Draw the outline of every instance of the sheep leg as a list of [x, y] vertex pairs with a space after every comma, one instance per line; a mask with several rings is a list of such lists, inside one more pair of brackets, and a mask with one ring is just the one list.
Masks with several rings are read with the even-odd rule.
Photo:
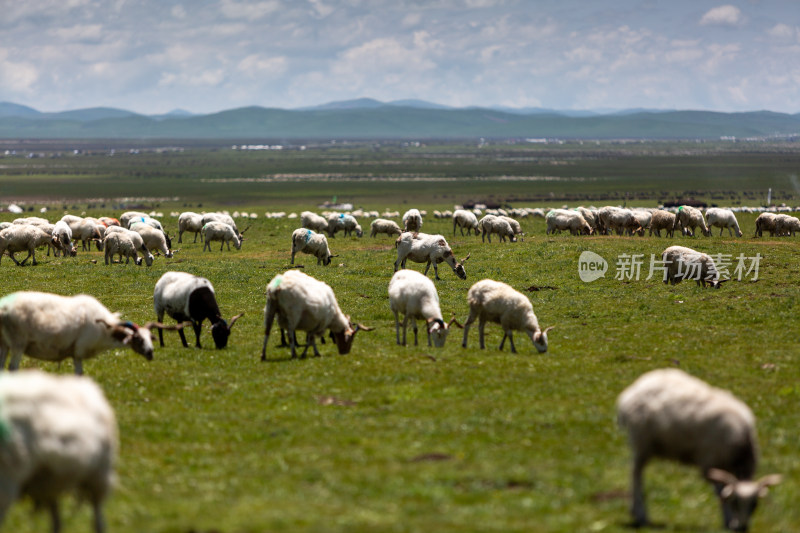
[[510, 345], [511, 349], [511, 353], [517, 353], [516, 350], [513, 340], [513, 334], [511, 330], [508, 330], [504, 335], [504, 339], [507, 335]]
[[11, 350], [11, 360], [8, 367], [9, 371], [14, 371], [18, 369], [23, 355], [23, 348], [18, 348], [20, 349], [15, 349]]
[[60, 533], [61, 529], [61, 523], [57, 500], [53, 499], [49, 504], [48, 507], [51, 519], [52, 529], [52, 533]]
[[[399, 314], [397, 311], [393, 311], [394, 313], [395, 318], [396, 340], [396, 344], [398, 345], [402, 345], [400, 339], [400, 332], [399, 334], [400, 328]], [[404, 337], [405, 335], [405, 325], [404, 327]]]
[[296, 332], [292, 329], [288, 329], [287, 332], [289, 338], [291, 353], [291, 358], [293, 359], [297, 357], [296, 348], [297, 344], [296, 339]]
[[21, 266], [20, 262], [15, 258], [14, 253], [10, 252], [8, 252], [8, 254], [17, 266]]
[[479, 339], [480, 349], [485, 349], [484, 334], [485, 326], [486, 322], [484, 318], [480, 318], [478, 327], [479, 333]]
[[75, 375], [83, 375], [82, 361], [83, 360], [75, 356], [73, 356], [73, 361], [74, 371]]
[[414, 346], [418, 346], [418, 329], [416, 319], [413, 317], [411, 317], [411, 322], [414, 335]]
[[499, 350], [502, 351], [506, 338], [507, 340], [508, 335], [504, 330], [504, 335], [499, 346]]
[[31, 249], [30, 251], [29, 249], [28, 254], [24, 260], [20, 263], [20, 266], [24, 266], [28, 259], [32, 257], [33, 255], [33, 263], [31, 264], [35, 265], [37, 264], [35, 260], [35, 254], [34, 256]]
[[105, 529], [105, 523], [104, 518], [102, 512], [101, 501], [96, 500], [92, 502], [94, 521], [94, 533], [104, 533]]
[[202, 322], [198, 322], [192, 321], [192, 325], [196, 336], [196, 347], [198, 348], [202, 348], [201, 345], [200, 340], [200, 336], [202, 329]]
[[464, 332], [463, 334], [462, 347], [465, 348], [467, 347], [468, 332], [470, 327], [477, 317], [477, 313], [471, 308], [470, 313], [468, 317], [463, 326]]
[[204, 244], [203, 251], [205, 251], [207, 247], [209, 251], [211, 251], [210, 246], [210, 242], [206, 239]]
[[313, 349], [314, 355], [316, 357], [320, 357], [321, 355], [317, 348], [315, 340], [316, 335], [312, 334], [313, 333], [308, 333], [307, 336], [307, 344], [306, 348], [307, 350], [309, 343]]
[[637, 454], [634, 458], [632, 472], [632, 500], [631, 513], [633, 520], [633, 525], [637, 527], [645, 526], [648, 522], [645, 500], [643, 481], [643, 471], [647, 462], [647, 458]]

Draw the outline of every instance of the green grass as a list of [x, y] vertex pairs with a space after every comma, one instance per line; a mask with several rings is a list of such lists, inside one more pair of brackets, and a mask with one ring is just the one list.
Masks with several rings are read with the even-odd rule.
[[[471, 330], [468, 350], [460, 348], [461, 331], [456, 329], [443, 350], [397, 345], [386, 291], [395, 257], [393, 238], [334, 238], [329, 245], [339, 256], [330, 267], [319, 267], [311, 256], [297, 255], [305, 272], [331, 284], [345, 313], [376, 330], [358, 334], [351, 355], [338, 356], [331, 342], [320, 346], [323, 357], [292, 360], [273, 334], [266, 363], [259, 362], [263, 331], [264, 288], [270, 279], [289, 267], [289, 236], [297, 224], [290, 220], [255, 220], [241, 251], [202, 253], [202, 244], [183, 243], [174, 259], [157, 258], [152, 268], [103, 264], [99, 251], [68, 259], [41, 258], [41, 266], [17, 268], [6, 258], [0, 266], [4, 293], [22, 289], [91, 294], [137, 323], [154, 319], [151, 294], [156, 280], [167, 270], [185, 270], [211, 279], [226, 318], [243, 311], [226, 350], [214, 350], [208, 329], [203, 332], [204, 349], [183, 349], [176, 333], [170, 331], [152, 363], [127, 350], [110, 351], [84, 365], [85, 372], [101, 384], [117, 413], [120, 429], [119, 488], [105, 507], [110, 531], [120, 532], [405, 531], [463, 532], [468, 531], [627, 531], [629, 455], [624, 435], [616, 428], [614, 403], [619, 392], [645, 371], [674, 364], [710, 383], [730, 390], [750, 405], [757, 416], [762, 455], [759, 474], [780, 472], [786, 477], [757, 511], [752, 528], [759, 531], [800, 530], [797, 430], [800, 426], [797, 315], [800, 296], [797, 238], [752, 239], [754, 215], [739, 215], [745, 238], [643, 238], [546, 236], [543, 219], [524, 220], [525, 242], [509, 244], [451, 235], [451, 222], [426, 218], [424, 231], [444, 233], [459, 258], [471, 253], [464, 282], [443, 265], [437, 283], [443, 314], [467, 318], [466, 292], [473, 282], [488, 277], [504, 281], [523, 291], [532, 285], [555, 287], [527, 293], [543, 326], [555, 325], [547, 354], [538, 354], [527, 339], [517, 335], [518, 355], [497, 351], [501, 335], [498, 326], [487, 325], [487, 350], [479, 351], [476, 327]], [[622, 253], [658, 254], [672, 242], [709, 252], [762, 257], [758, 281], [732, 281], [717, 292], [688, 283], [670, 287], [656, 280], [622, 281], [614, 279], [614, 259]], [[657, 461], [646, 472], [651, 518], [671, 531], [716, 530], [721, 522], [713, 492], [694, 469]], [[3, 531], [30, 533], [47, 529], [44, 514], [32, 519], [29, 505], [17, 504], [7, 516]], [[595, 251], [611, 263], [606, 277], [587, 285], [578, 279], [578, 257], [583, 250]], [[67, 507], [64, 531], [87, 531], [88, 509]], [[26, 358], [22, 365], [68, 374], [72, 365], [40, 363]], [[373, 204], [377, 210], [400, 203], [399, 196]], [[176, 228], [176, 219], [166, 216], [165, 227]], [[450, 208], [429, 201], [424, 208]], [[296, 212], [314, 205], [289, 205]]]

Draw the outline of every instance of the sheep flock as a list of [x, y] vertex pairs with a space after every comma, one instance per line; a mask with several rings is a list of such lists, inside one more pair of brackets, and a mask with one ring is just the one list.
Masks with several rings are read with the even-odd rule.
[[[411, 353], [419, 348], [417, 320], [424, 325], [431, 354], [445, 346], [451, 327], [464, 328], [460, 351], [467, 351], [470, 327], [478, 320], [479, 349], [486, 350], [484, 326], [492, 322], [503, 335], [499, 350], [508, 342], [511, 352], [559, 358], [565, 339], [547, 335], [558, 323], [543, 300], [503, 281], [501, 252], [511, 246], [535, 250], [534, 235], [583, 243], [599, 238], [652, 239], [668, 240], [660, 256], [665, 268], [663, 283], [675, 285], [683, 280], [695, 280], [705, 298], [704, 287], [720, 288], [727, 278], [706, 250], [714, 238], [734, 242], [745, 238], [794, 237], [800, 221], [786, 209], [760, 213], [754, 234], [745, 237], [735, 216], [743, 209], [679, 207], [667, 209], [626, 208], [622, 206], [500, 209], [454, 207], [453, 211], [434, 211], [432, 221], [425, 210], [328, 212], [266, 213], [267, 218], [291, 220], [295, 226], [282, 237], [283, 249], [259, 251], [285, 257], [285, 270], [262, 273], [260, 286], [251, 288], [263, 304], [262, 345], [259, 362], [315, 356], [350, 355], [354, 345], [381, 349], [369, 332], [377, 329], [352, 300], [363, 295], [327, 272], [358, 265], [359, 256], [340, 243], [359, 240], [384, 259], [386, 279], [363, 279], [364, 283], [385, 285], [387, 321], [379, 326], [394, 328], [395, 343]], [[92, 506], [94, 533], [106, 531], [103, 506], [114, 485], [119, 442], [114, 410], [91, 377], [60, 376], [22, 367], [34, 365], [56, 372], [55, 362], [72, 359], [75, 374], [83, 374], [83, 361], [114, 349], [129, 348], [150, 361], [158, 359], [150, 331], [159, 331], [159, 346], [164, 347], [163, 330], [177, 330], [187, 354], [190, 349], [183, 330], [191, 324], [195, 334], [194, 349], [201, 349], [202, 323], [208, 318], [216, 350], [241, 341], [241, 333], [231, 333], [242, 312], [225, 321], [219, 303], [227, 303], [195, 265], [172, 247], [175, 235], [182, 247], [222, 261], [235, 261], [238, 256], [261, 247], [261, 236], [240, 231], [234, 218], [253, 220], [256, 214], [174, 212], [168, 218], [159, 213], [125, 212], [114, 218], [67, 215], [56, 221], [31, 216], [0, 224], [0, 258], [7, 254], [13, 262], [1, 267], [7, 275], [25, 276], [28, 269], [74, 261], [116, 276], [123, 269], [167, 268], [156, 283], [144, 282], [131, 297], [156, 320], [138, 325], [109, 310], [112, 300], [103, 294], [62, 296], [48, 291], [72, 294], [68, 286], [32, 287], [28, 290], [0, 294], [0, 399], [0, 532], [6, 511], [16, 500], [28, 497], [49, 513], [53, 532], [61, 531], [60, 497], [69, 492]], [[712, 486], [721, 506], [723, 527], [736, 531], [748, 530], [756, 502], [783, 479], [777, 473], [754, 479], [760, 455], [754, 411], [731, 393], [712, 386], [680, 369], [653, 369], [620, 393], [616, 404], [618, 425], [626, 432], [632, 456], [630, 510], [635, 527], [651, 524], [645, 503], [643, 471], [651, 459], [660, 458], [693, 465]], [[438, 295], [466, 279], [469, 285], [458, 308], [442, 308]], [[495, 265], [491, 276], [467, 262], [472, 252], [458, 260], [465, 245]], [[534, 351], [515, 345], [513, 331], [521, 332], [531, 340]], [[278, 351], [268, 343], [275, 323], [282, 334]], [[53, 259], [36, 258], [37, 247], [54, 253]], [[295, 264], [298, 252], [315, 258], [304, 265]], [[437, 266], [443, 262], [454, 272], [440, 278]], [[75, 442], [69, 446], [54, 445], [54, 437]], [[425, 265], [421, 272], [407, 266], [407, 260]], [[697, 277], [689, 277], [687, 265], [697, 266]], [[413, 348], [407, 338], [409, 321], [413, 332]], [[21, 362], [24, 355], [44, 363]], [[163, 324], [165, 313], [177, 323]], [[98, 262], [92, 246], [103, 254]], [[20, 262], [14, 254], [28, 253]], [[361, 225], [372, 230], [365, 237]], [[668, 287], [659, 290], [695, 290]]]

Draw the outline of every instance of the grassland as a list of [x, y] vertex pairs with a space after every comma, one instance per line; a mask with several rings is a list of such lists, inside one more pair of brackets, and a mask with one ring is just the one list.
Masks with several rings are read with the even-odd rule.
[[[386, 292], [395, 255], [391, 238], [341, 238], [330, 240], [338, 262], [322, 268], [309, 256], [298, 256], [305, 272], [331, 284], [344, 311], [376, 330], [358, 334], [352, 354], [338, 357], [330, 343], [320, 347], [323, 357], [293, 360], [271, 337], [267, 363], [259, 362], [263, 330], [264, 288], [273, 275], [287, 270], [292, 219], [255, 219], [242, 250], [202, 252], [200, 243], [184, 242], [174, 260], [157, 259], [152, 268], [102, 264], [101, 252], [85, 252], [72, 259], [42, 258], [41, 266], [17, 268], [6, 258], [0, 268], [5, 293], [21, 289], [91, 294], [137, 323], [153, 319], [152, 290], [157, 279], [167, 270], [184, 270], [210, 278], [225, 316], [243, 312], [226, 350], [216, 351], [206, 330], [203, 350], [181, 348], [176, 333], [169, 334], [151, 363], [123, 349], [106, 353], [83, 366], [103, 387], [116, 410], [120, 427], [119, 488], [106, 507], [110, 532], [408, 531], [627, 531], [628, 449], [614, 421], [614, 401], [619, 392], [644, 371], [674, 365], [739, 395], [757, 415], [762, 457], [759, 473], [782, 472], [785, 478], [756, 513], [755, 531], [800, 530], [797, 438], [800, 373], [798, 367], [797, 303], [800, 299], [797, 239], [752, 239], [755, 215], [739, 215], [745, 238], [655, 238], [546, 236], [542, 219], [523, 220], [526, 239], [518, 243], [483, 243], [473, 237], [453, 236], [450, 222], [426, 218], [424, 230], [445, 234], [459, 258], [471, 253], [465, 282], [444, 267], [437, 285], [444, 313], [467, 317], [466, 292], [473, 282], [487, 277], [506, 281], [529, 296], [543, 326], [554, 325], [548, 353], [539, 355], [526, 339], [517, 338], [518, 355], [498, 351], [499, 328], [487, 326], [489, 350], [480, 351], [474, 329], [465, 350], [457, 329], [443, 350], [397, 346]], [[758, 280], [732, 281], [716, 292], [685, 283], [670, 288], [647, 276], [647, 261], [640, 280], [614, 280], [616, 258], [622, 254], [659, 254], [668, 244], [680, 242], [711, 253], [761, 257]], [[646, 474], [652, 518], [669, 531], [715, 531], [721, 523], [712, 491], [691, 468], [654, 462]], [[313, 207], [323, 193], [306, 182], [283, 182], [285, 193], [276, 195], [272, 182], [243, 195], [237, 184], [219, 188], [215, 199], [201, 198], [206, 208], [238, 206], [295, 211]], [[388, 185], [379, 197], [358, 181], [330, 185], [346, 201], [348, 186], [364, 208], [405, 207], [404, 201], [429, 210], [449, 208], [460, 195], [504, 194], [504, 182], [489, 182], [494, 188], [475, 193], [477, 181], [459, 180], [462, 191], [433, 199], [414, 186], [406, 195]], [[187, 165], [173, 162], [174, 174], [154, 163], [166, 184], [162, 208], [187, 202], [182, 188]], [[46, 519], [17, 504], [6, 519], [3, 531], [25, 533], [46, 530]], [[578, 256], [588, 249], [610, 262], [607, 276], [587, 285], [578, 278]], [[85, 180], [109, 183], [100, 175], [68, 181], [81, 195], [51, 185], [55, 177], [43, 171], [35, 177], [51, 184], [37, 191], [77, 201], [86, 197]], [[742, 176], [743, 190], [756, 190], [764, 176], [782, 174], [781, 164], [752, 163], [764, 155], [733, 154], [759, 168]], [[64, 531], [87, 530], [88, 510], [68, 507]], [[244, 175], [233, 156], [217, 170], [220, 176]], [[73, 369], [25, 359], [24, 365], [65, 373]], [[653, 186], [675, 195], [684, 193], [662, 178]], [[695, 186], [701, 192], [727, 188], [710, 179]], [[245, 154], [241, 167], [263, 163], [260, 155]], [[0, 185], [23, 183], [19, 176], [6, 174]], [[87, 213], [120, 214], [110, 205]], [[164, 216], [165, 227], [176, 228], [175, 218]], [[662, 176], [660, 161], [647, 172]], [[647, 171], [647, 155], [635, 164]]]

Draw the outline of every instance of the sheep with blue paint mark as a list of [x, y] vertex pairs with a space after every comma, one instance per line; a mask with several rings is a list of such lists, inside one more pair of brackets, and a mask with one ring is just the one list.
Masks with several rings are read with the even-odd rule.
[[317, 264], [326, 266], [330, 264], [331, 258], [335, 257], [331, 252], [329, 248], [327, 239], [324, 234], [318, 233], [306, 228], [297, 228], [292, 235], [291, 264], [294, 264], [295, 253], [300, 252], [315, 256], [317, 259]]

